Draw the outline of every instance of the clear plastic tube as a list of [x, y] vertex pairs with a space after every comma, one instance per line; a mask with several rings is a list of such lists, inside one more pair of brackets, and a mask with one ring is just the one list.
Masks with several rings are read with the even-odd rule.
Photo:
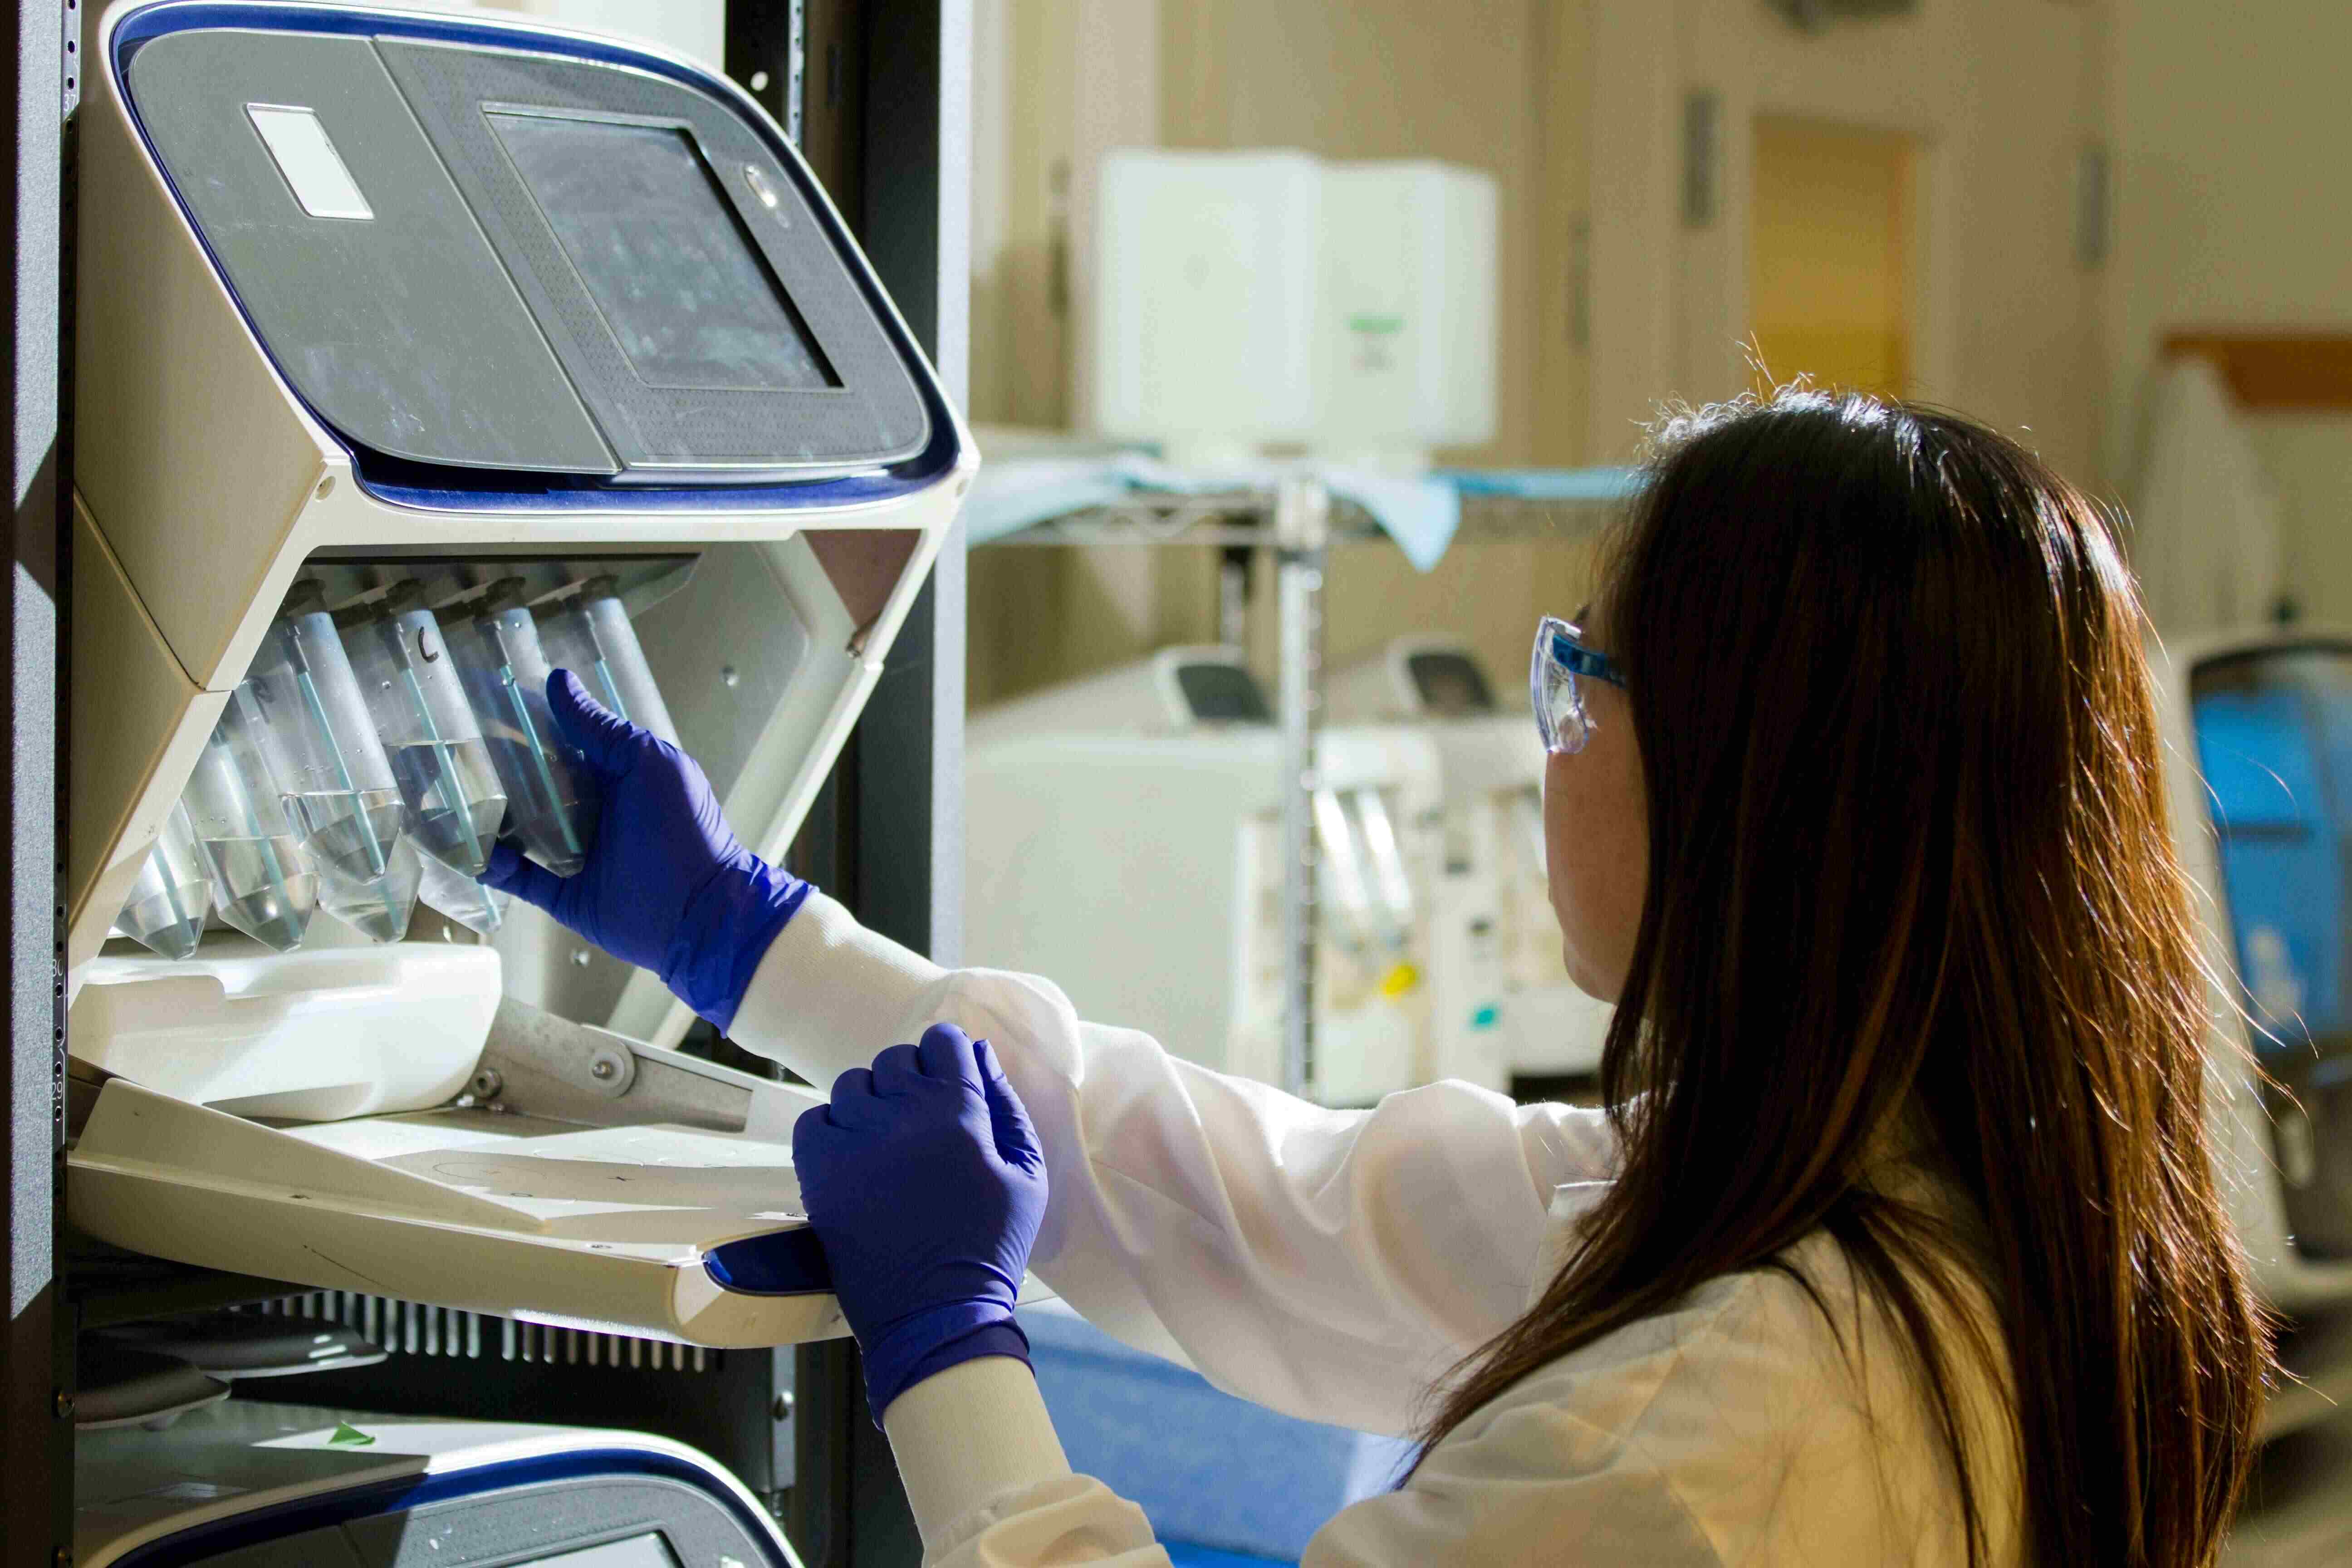
[[1327, 906], [1338, 912], [1334, 933], [1348, 951], [1360, 954], [1370, 940], [1371, 904], [1354, 825], [1337, 792], [1326, 787], [1313, 792], [1313, 819], [1321, 858], [1321, 880]]
[[281, 778], [288, 766], [262, 714], [249, 680], [236, 688], [191, 776], [182, 801], [210, 877], [216, 910], [228, 924], [282, 952], [300, 945], [317, 902], [317, 876], [289, 816]]
[[400, 792], [404, 826], [421, 851], [468, 877], [480, 873], [506, 816], [507, 797], [437, 619], [421, 602], [415, 584], [402, 584], [378, 603], [337, 616], [342, 644]]
[[1362, 830], [1362, 841], [1372, 873], [1372, 881], [1390, 922], [1385, 934], [1392, 948], [1404, 945], [1415, 922], [1415, 900], [1402, 850], [1384, 797], [1378, 789], [1367, 788], [1351, 792], [1349, 798]]
[[386, 922], [404, 927], [397, 880], [386, 881], [403, 830], [401, 801], [390, 764], [318, 585], [304, 582], [291, 594], [264, 642], [247, 682], [259, 700], [260, 713], [289, 760], [289, 773], [280, 779], [289, 817], [320, 874], [346, 887], [377, 888]]
[[520, 580], [505, 578], [487, 591], [472, 622], [450, 644], [508, 798], [507, 830], [524, 853], [561, 877], [579, 870], [593, 832], [593, 796], [583, 787], [584, 762], [563, 742], [546, 702], [546, 683], [551, 671], [530, 612], [520, 603]]
[[593, 697], [610, 710], [674, 745], [679, 744], [677, 732], [611, 576], [591, 578], [575, 596], [539, 618], [544, 653], [554, 667], [572, 669]]
[[211, 909], [210, 879], [185, 804], [175, 802], [116, 922], [116, 928], [165, 959], [184, 960], [195, 952]]
[[425, 904], [453, 921], [485, 936], [494, 936], [505, 922], [509, 897], [452, 868], [432, 856], [419, 857], [422, 874], [419, 896]]
[[405, 835], [393, 844], [383, 872], [364, 879], [348, 879], [323, 864], [319, 868], [320, 906], [376, 943], [390, 943], [404, 937], [418, 897], [423, 863], [432, 858], [420, 855]]

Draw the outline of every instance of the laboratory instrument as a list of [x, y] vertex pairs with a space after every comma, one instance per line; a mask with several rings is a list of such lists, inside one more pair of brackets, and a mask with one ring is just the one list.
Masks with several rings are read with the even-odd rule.
[[[1042, 973], [1066, 988], [1083, 1017], [1145, 1029], [1172, 1051], [1223, 1070], [1279, 1083], [1283, 1021], [1279, 742], [1265, 696], [1236, 647], [1181, 647], [975, 714], [967, 731], [967, 942], [971, 963]], [[1439, 760], [1424, 735], [1399, 726], [1360, 726], [1320, 731], [1313, 816], [1320, 870], [1314, 1092], [1329, 1104], [1364, 1104], [1430, 1077], [1427, 927], [1439, 801]]]
[[1473, 649], [1445, 637], [1411, 636], [1392, 639], [1373, 654], [1335, 675], [1327, 685], [1327, 707], [1335, 723], [1409, 723], [1425, 734], [1440, 758], [1444, 794], [1442, 864], [1432, 942], [1433, 1028], [1439, 1076], [1462, 1078], [1528, 1100], [1591, 1100], [1597, 1094], [1599, 1065], [1613, 1008], [1585, 995], [1567, 976], [1558, 921], [1549, 900], [1542, 807], [1545, 759], [1534, 723], [1512, 688], [1506, 702]]
[[76, 1443], [74, 1562], [85, 1568], [247, 1568], [282, 1564], [318, 1568], [798, 1568], [799, 1558], [744, 1486], [702, 1452], [663, 1438], [631, 1432], [507, 1423], [441, 1421], [239, 1399], [189, 1413], [159, 1432], [133, 1426], [81, 1434]]
[[[460, 872], [501, 832], [557, 859], [569, 816], [546, 719], [538, 623], [582, 598], [624, 611], [649, 683], [751, 849], [781, 862], [881, 670], [978, 461], [957, 414], [837, 213], [778, 128], [732, 83], [675, 55], [511, 18], [319, 5], [118, 4], [85, 17], [79, 131], [69, 843], [64, 869], [69, 1027], [68, 1215], [83, 1234], [128, 1251], [310, 1288], [706, 1346], [773, 1346], [843, 1331], [791, 1170], [787, 1129], [812, 1096], [672, 1052], [694, 1018], [667, 989], [517, 903], [489, 939], [436, 920], [431, 940], [361, 941], [319, 908], [395, 939], [429, 865]], [[223, 924], [177, 960], [109, 938], [183, 801]]]
[[2297, 1313], [2352, 1300], [2352, 886], [2346, 870], [2352, 837], [2352, 637], [2275, 629], [2151, 648], [2169, 742], [2173, 818], [2183, 860], [2205, 894], [2210, 973], [2232, 979], [2235, 992], [2213, 997], [2213, 1077], [2224, 1188], [2264, 1296], [2280, 1311]]
[[1092, 328], [1083, 374], [1090, 424], [1104, 435], [1153, 441], [1196, 463], [1233, 460], [1265, 446], [1305, 446], [1320, 457], [1406, 469], [1426, 467], [1431, 447], [1485, 443], [1494, 436], [1498, 323], [1496, 184], [1486, 172], [1427, 162], [1327, 163], [1291, 150], [1213, 152], [1118, 149], [1102, 158], [1097, 186]]

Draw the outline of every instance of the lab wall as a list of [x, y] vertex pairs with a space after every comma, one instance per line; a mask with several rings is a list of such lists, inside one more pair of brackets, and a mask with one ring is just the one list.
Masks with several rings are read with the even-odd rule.
[[[1887, 239], [1900, 310], [1902, 388], [2018, 430], [2073, 477], [2110, 489], [2107, 272], [2082, 222], [2082, 170], [2109, 136], [2113, 0], [1925, 0], [1915, 14], [1801, 31], [1759, 0], [977, 0], [976, 99], [999, 100], [975, 125], [979, 184], [1001, 207], [975, 217], [973, 416], [982, 423], [1084, 429], [1071, 370], [1085, 344], [1094, 165], [1107, 148], [1147, 142], [1183, 148], [1296, 147], [1334, 158], [1432, 157], [1488, 169], [1499, 180], [1501, 334], [1496, 438], [1454, 462], [1554, 467], [1626, 459], [1663, 398], [1705, 401], [1748, 387], [1759, 305], [1827, 342], [1843, 330], [1842, 291], [1824, 279], [1759, 292], [1749, 277], [1759, 222], [1755, 128], [1778, 122], [1905, 138], [1904, 226]], [[1208, 552], [982, 552], [974, 557], [971, 698], [979, 705], [1169, 642], [1213, 638], [1216, 563]], [[1536, 574], [1517, 545], [1464, 545], [1431, 584], [1395, 563], [1334, 563], [1325, 623], [1335, 662], [1427, 615], [1426, 628], [1496, 640], [1491, 664], [1507, 669], [1501, 610], [1543, 583], [1544, 609], [1572, 609], [1587, 568], [1574, 548]], [[1828, 210], [1833, 192], [1766, 186], [1765, 200]], [[1703, 101], [1713, 131], [1695, 142], [1690, 117]], [[1815, 368], [1773, 361], [1774, 375]]]
[[[1087, 421], [1073, 374], [1086, 345], [1096, 166], [1105, 150], [1141, 144], [1185, 148], [1294, 147], [1335, 159], [1429, 158], [1485, 169], [1498, 180], [1501, 333], [1496, 438], [1444, 459], [1477, 466], [1570, 466], [1586, 459], [1587, 320], [1581, 304], [1587, 128], [1587, 0], [976, 0], [972, 417], [981, 424], [1082, 430]], [[969, 693], [976, 707], [1172, 643], [1215, 640], [1218, 564], [1213, 551], [1107, 549], [981, 551], [972, 557]], [[1325, 639], [1335, 662], [1405, 629], [1490, 633], [1478, 606], [1528, 601], [1488, 658], [1504, 672], [1521, 661], [1538, 608], [1566, 613], [1586, 576], [1584, 549], [1517, 541], [1461, 548], [1427, 579], [1381, 546], [1339, 546], [1329, 573]], [[1271, 678], [1271, 616], [1252, 617], [1253, 660]]]
[[[2352, 332], [2352, 174], [2343, 162], [2343, 61], [2352, 54], [2352, 9], [2335, 0], [2272, 0], [2259, 6], [2219, 6], [2139, 0], [2118, 10], [2111, 64], [2115, 97], [2116, 241], [2108, 295], [2108, 458], [2113, 471], [2128, 477], [2139, 468], [2151, 374], [2163, 334], [2179, 328], [2251, 329], [2294, 333]], [[2285, 574], [2306, 619], [2352, 624], [2352, 416], [2321, 410], [2249, 415], [2250, 433], [2280, 501]]]
[[[2107, 0], [1925, 0], [1912, 14], [1801, 30], [1755, 0], [1681, 0], [1650, 5], [1593, 0], [1587, 31], [1591, 80], [1591, 456], [1604, 460], [1633, 447], [1642, 418], [1668, 393], [1699, 403], [1752, 384], [1751, 345], [1760, 305], [1788, 324], [1810, 289], [1822, 327], [1841, 327], [1839, 296], [1827, 280], [1778, 279], [1765, 290], [1751, 277], [1755, 237], [1843, 193], [1757, 178], [1757, 127], [1792, 123], [1907, 138], [1914, 147], [1908, 232], [1900, 241], [1909, 276], [1905, 390], [2021, 432], [2070, 476], [2102, 483], [2103, 390], [2099, 260], [2077, 226], [2077, 182], [2084, 153], [2105, 137]], [[1811, 368], [1775, 361], [1775, 377]]]
[[508, 10], [583, 29], [629, 35], [652, 40], [716, 67], [724, 61], [726, 0], [482, 0], [469, 5], [467, 0], [427, 0], [428, 8]]

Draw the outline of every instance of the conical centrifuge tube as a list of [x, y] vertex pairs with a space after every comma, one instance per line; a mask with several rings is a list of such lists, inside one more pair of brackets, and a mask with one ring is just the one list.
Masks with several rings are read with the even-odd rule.
[[348, 880], [329, 866], [319, 867], [320, 906], [376, 943], [399, 942], [406, 933], [419, 893], [423, 865], [433, 858], [420, 855], [405, 835], [393, 843], [383, 872], [363, 880]]
[[317, 901], [317, 877], [289, 817], [280, 779], [288, 766], [263, 719], [250, 681], [234, 689], [181, 799], [209, 873], [216, 910], [226, 922], [271, 947], [289, 952], [301, 944]]
[[507, 830], [530, 858], [561, 877], [578, 871], [593, 836], [593, 796], [583, 788], [583, 761], [562, 737], [547, 703], [546, 686], [550, 671], [530, 612], [520, 602], [520, 579], [505, 579], [491, 585], [478, 606], [471, 625], [451, 645], [508, 797]]
[[210, 881], [185, 804], [174, 803], [157, 841], [150, 852], [116, 922], [116, 928], [165, 959], [184, 960], [194, 953], [212, 907]]
[[401, 795], [407, 834], [423, 852], [469, 878], [480, 873], [506, 816], [507, 797], [436, 617], [422, 602], [415, 584], [404, 582], [376, 603], [337, 616], [342, 643]]
[[611, 575], [591, 578], [575, 596], [539, 618], [545, 656], [553, 667], [572, 669], [593, 696], [609, 710], [676, 746], [679, 737]]
[[[387, 758], [318, 586], [307, 582], [297, 584], [265, 640], [248, 678], [262, 715], [290, 762], [291, 774], [283, 780], [288, 816], [322, 876], [332, 876], [342, 887], [373, 886], [386, 878], [403, 831], [402, 804]], [[396, 882], [380, 888], [383, 922], [403, 927], [407, 922]]]
[[422, 874], [420, 895], [422, 902], [453, 921], [485, 936], [494, 936], [504, 923], [509, 897], [428, 856], [419, 857]]

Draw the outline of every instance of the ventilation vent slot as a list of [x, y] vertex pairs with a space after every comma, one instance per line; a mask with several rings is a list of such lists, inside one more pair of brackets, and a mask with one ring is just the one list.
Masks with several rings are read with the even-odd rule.
[[690, 1373], [717, 1373], [724, 1366], [725, 1352], [628, 1336], [543, 1325], [410, 1301], [350, 1292], [320, 1291], [277, 1299], [237, 1309], [254, 1314], [330, 1321], [343, 1325], [393, 1354]]

